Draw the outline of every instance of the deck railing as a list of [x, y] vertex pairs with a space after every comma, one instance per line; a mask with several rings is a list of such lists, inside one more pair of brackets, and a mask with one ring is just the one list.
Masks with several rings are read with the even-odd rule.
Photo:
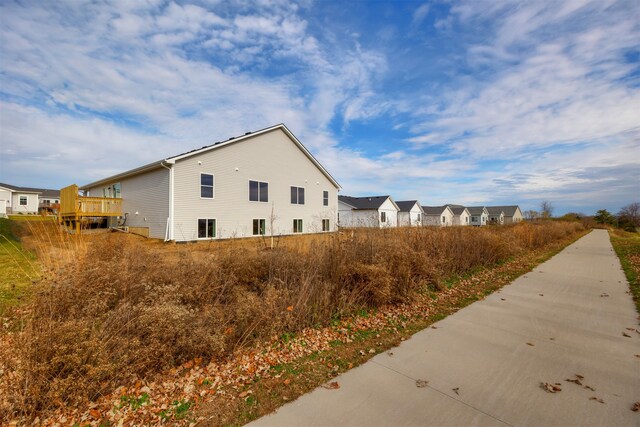
[[60, 208], [59, 215], [62, 217], [80, 217], [93, 216], [97, 217], [104, 216], [122, 216], [122, 198], [89, 197], [79, 196], [77, 184], [62, 188], [60, 196]]

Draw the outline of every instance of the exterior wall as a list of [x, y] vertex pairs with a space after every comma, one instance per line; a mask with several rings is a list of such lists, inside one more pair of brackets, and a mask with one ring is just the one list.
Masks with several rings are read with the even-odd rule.
[[169, 171], [163, 167], [143, 174], [110, 182], [100, 186], [89, 189], [89, 195], [96, 197], [102, 197], [104, 188], [120, 181], [121, 187], [122, 209], [126, 219], [125, 225], [133, 227], [144, 227], [149, 228], [149, 237], [158, 238], [165, 238], [166, 227], [169, 214]]
[[[13, 192], [11, 196], [11, 213], [16, 214], [22, 213], [27, 214], [37, 213], [38, 209], [38, 194], [34, 194], [17, 192]], [[20, 205], [20, 196], [27, 196], [27, 205]]]
[[509, 216], [505, 216], [505, 224], [516, 223], [520, 222], [524, 220], [524, 216], [519, 208], [517, 208], [515, 212], [513, 217]]
[[501, 225], [504, 224], [504, 216], [502, 213], [499, 215], [489, 215], [488, 217], [488, 221], [489, 223], [493, 223]]
[[8, 211], [10, 210], [11, 206], [11, 192], [8, 190], [0, 189], [0, 216], [5, 216]]
[[398, 218], [398, 226], [422, 226], [422, 212], [418, 206], [415, 204], [409, 212], [397, 212]]
[[361, 227], [373, 227], [375, 228], [380, 227], [379, 214], [378, 210], [354, 210], [349, 206], [338, 201], [339, 213], [339, 226], [348, 228]]
[[453, 220], [453, 225], [458, 226], [466, 226], [470, 225], [470, 217], [469, 212], [465, 210], [458, 216], [459, 215], [454, 215]]
[[[445, 209], [441, 214], [435, 215], [424, 215], [423, 224], [429, 226], [438, 226], [445, 227], [453, 225], [454, 216], [451, 210]], [[442, 220], [444, 216], [444, 221]]]
[[[293, 233], [293, 219], [303, 219], [303, 233], [322, 232], [322, 219], [329, 219], [330, 231], [336, 231], [338, 210], [337, 189], [281, 129], [275, 130], [203, 153], [175, 161], [174, 170], [174, 204], [173, 237], [176, 241], [196, 240], [198, 236], [197, 219], [216, 219], [216, 238], [248, 237], [253, 235], [253, 219], [265, 219], [267, 235], [285, 235]], [[268, 183], [268, 202], [249, 202], [249, 179]], [[200, 173], [214, 174], [214, 199], [204, 199], [200, 197]], [[305, 205], [291, 204], [290, 186], [305, 187]], [[329, 206], [323, 206], [323, 191], [329, 191]]]
[[[471, 225], [476, 226], [484, 226], [486, 225], [488, 220], [488, 215], [485, 213], [483, 213], [479, 216], [477, 216], [471, 215], [470, 222]], [[476, 218], [475, 222], [474, 218]]]
[[386, 222], [380, 221], [380, 228], [398, 227], [398, 211], [394, 204], [388, 199], [378, 208], [378, 216], [381, 217], [381, 213], [385, 211], [386, 217]]

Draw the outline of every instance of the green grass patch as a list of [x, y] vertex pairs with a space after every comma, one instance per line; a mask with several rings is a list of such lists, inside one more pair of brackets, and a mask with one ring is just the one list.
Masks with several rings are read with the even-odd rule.
[[27, 298], [31, 283], [39, 277], [39, 269], [34, 255], [23, 248], [18, 238], [14, 233], [15, 225], [10, 219], [0, 218], [0, 315], [3, 315], [7, 308], [18, 305]]
[[619, 230], [610, 231], [610, 239], [616, 253], [620, 260], [623, 269], [629, 283], [630, 288], [638, 313], [640, 313], [640, 233], [635, 233], [627, 232]]

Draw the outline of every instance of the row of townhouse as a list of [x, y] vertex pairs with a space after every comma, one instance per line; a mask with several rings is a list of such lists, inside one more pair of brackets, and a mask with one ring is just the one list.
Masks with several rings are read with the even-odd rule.
[[283, 123], [169, 157], [80, 186], [73, 185], [63, 188], [60, 195], [60, 221], [78, 228], [88, 223], [124, 228], [149, 237], [179, 242], [225, 238], [335, 232], [339, 227], [374, 227], [432, 225], [474, 225], [471, 209], [457, 206], [423, 207], [417, 200], [396, 202], [389, 196], [363, 197], [337, 196], [341, 186]]
[[524, 218], [518, 205], [504, 206], [493, 206], [467, 207], [459, 205], [423, 206], [417, 200], [403, 201], [394, 201], [390, 195], [381, 196], [359, 197], [344, 196], [340, 195], [338, 199], [338, 224], [342, 227], [380, 227], [425, 226], [483, 226], [489, 224], [505, 224], [521, 222]]
[[60, 197], [60, 191], [58, 190], [25, 187], [21, 187], [10, 184], [0, 183], [0, 217], [4, 217], [11, 214], [36, 214], [42, 209], [48, 208], [52, 210], [57, 209]]

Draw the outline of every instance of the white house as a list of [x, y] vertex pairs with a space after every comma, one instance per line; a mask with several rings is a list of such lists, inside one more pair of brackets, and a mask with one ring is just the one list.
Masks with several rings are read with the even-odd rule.
[[339, 227], [372, 227], [377, 228], [396, 227], [398, 224], [398, 215], [399, 209], [397, 205], [390, 196], [353, 197], [338, 195], [339, 223]]
[[423, 211], [420, 203], [416, 200], [412, 200], [410, 201], [397, 201], [396, 204], [399, 208], [398, 217], [398, 226], [422, 226], [422, 221]]
[[283, 123], [268, 128], [246, 134], [168, 158], [82, 186], [86, 196], [121, 198], [122, 212], [121, 225], [145, 229], [150, 237], [174, 241], [190, 241], [207, 239], [323, 232], [335, 231], [337, 226], [337, 192], [341, 188], [335, 180]]
[[0, 203], [4, 208], [0, 207], [0, 215], [15, 214], [38, 214], [39, 197], [45, 190], [36, 188], [20, 187], [13, 185], [0, 183]]
[[518, 205], [512, 205], [508, 206], [499, 206], [487, 207], [487, 209], [493, 209], [502, 210], [504, 219], [504, 224], [508, 224], [521, 222], [524, 218], [523, 214]]
[[500, 225], [504, 225], [504, 212], [502, 208], [500, 207], [491, 207], [487, 206], [486, 208], [488, 213], [488, 223]]
[[470, 225], [470, 214], [467, 208], [463, 206], [457, 205], [447, 205], [452, 211], [454, 215], [453, 220], [453, 225], [458, 226], [466, 226]]
[[483, 206], [479, 207], [467, 207], [471, 217], [470, 224], [474, 226], [483, 226], [487, 224], [488, 219], [489, 215], [487, 209]]
[[439, 206], [435, 207], [431, 206], [423, 206], [422, 208], [424, 213], [423, 218], [423, 224], [427, 226], [436, 226], [445, 227], [453, 225], [454, 215], [453, 211], [447, 206]]

